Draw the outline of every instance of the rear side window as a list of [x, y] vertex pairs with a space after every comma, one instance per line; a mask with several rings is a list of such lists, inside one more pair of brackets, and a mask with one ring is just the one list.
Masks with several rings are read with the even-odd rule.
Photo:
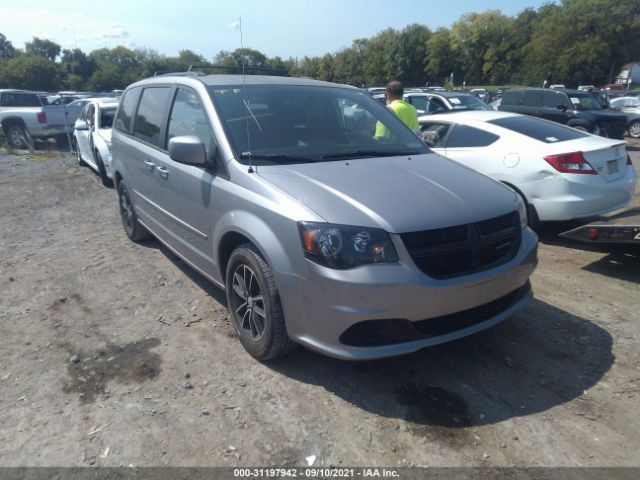
[[543, 92], [535, 91], [528, 91], [524, 93], [524, 97], [523, 104], [527, 106], [537, 107], [542, 106], [542, 102]]
[[126, 91], [121, 102], [117, 115], [114, 127], [119, 130], [128, 133], [130, 130], [132, 120], [141, 90], [139, 86]]
[[483, 147], [490, 145], [499, 139], [500, 137], [494, 134], [472, 127], [464, 125], [456, 125], [449, 137], [446, 144], [447, 148]]
[[522, 92], [508, 91], [504, 93], [502, 99], [501, 105], [519, 105], [522, 97]]
[[41, 106], [41, 103], [37, 95], [33, 94], [17, 92], [11, 92], [2, 94], [0, 101], [0, 106], [9, 107], [28, 107]]
[[135, 120], [134, 131], [134, 136], [153, 145], [164, 148], [161, 144], [161, 128], [165, 112], [169, 101], [170, 87], [150, 87], [144, 89], [140, 101]]
[[588, 136], [587, 134], [560, 124], [543, 120], [535, 117], [525, 116], [514, 116], [493, 120], [488, 122], [529, 137], [547, 143], [554, 143], [582, 138]]

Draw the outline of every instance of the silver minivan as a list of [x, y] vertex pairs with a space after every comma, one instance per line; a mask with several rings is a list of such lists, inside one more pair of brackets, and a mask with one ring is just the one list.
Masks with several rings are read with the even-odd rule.
[[226, 291], [228, 308], [242, 345], [253, 357], [265, 361], [282, 355], [296, 344], [342, 359], [373, 359], [407, 353], [484, 330], [522, 309], [532, 297], [529, 278], [537, 263], [537, 237], [527, 226], [526, 209], [516, 192], [485, 176], [434, 153], [388, 109], [357, 88], [306, 79], [265, 76], [206, 75], [194, 73], [159, 76], [129, 85], [117, 110], [112, 137], [114, 175], [124, 229], [131, 240], [139, 241], [152, 234], [201, 274]]

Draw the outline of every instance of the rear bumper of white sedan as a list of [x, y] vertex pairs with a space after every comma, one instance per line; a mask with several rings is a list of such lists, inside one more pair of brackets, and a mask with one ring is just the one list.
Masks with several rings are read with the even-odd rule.
[[527, 191], [524, 192], [528, 200], [535, 208], [540, 221], [563, 221], [602, 214], [624, 207], [631, 201], [634, 193], [637, 179], [633, 166], [627, 165], [625, 176], [613, 181], [606, 181], [599, 175], [575, 174], [562, 174], [528, 185]]

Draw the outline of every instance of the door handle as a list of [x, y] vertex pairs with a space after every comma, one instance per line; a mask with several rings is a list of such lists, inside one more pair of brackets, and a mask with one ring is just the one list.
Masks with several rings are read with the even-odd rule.
[[158, 172], [163, 179], [165, 179], [168, 177], [169, 173], [168, 169], [167, 169], [164, 167], [161, 166], [157, 168]]
[[152, 172], [153, 172], [154, 168], [155, 168], [155, 164], [153, 162], [149, 161], [144, 161], [144, 163], [149, 171]]

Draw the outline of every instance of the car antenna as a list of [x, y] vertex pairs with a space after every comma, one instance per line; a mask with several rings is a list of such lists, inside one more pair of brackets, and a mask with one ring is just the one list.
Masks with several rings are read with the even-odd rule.
[[[246, 89], [246, 81], [245, 62], [246, 60], [244, 47], [243, 42], [242, 19], [240, 16], [239, 19], [240, 40], [241, 52], [242, 65], [243, 87], [243, 101], [244, 105], [248, 112], [252, 114], [252, 113], [247, 102]], [[249, 166], [248, 173], [254, 173], [252, 162], [252, 156], [250, 138], [249, 118], [246, 115], [246, 126], [248, 154], [249, 160]]]

